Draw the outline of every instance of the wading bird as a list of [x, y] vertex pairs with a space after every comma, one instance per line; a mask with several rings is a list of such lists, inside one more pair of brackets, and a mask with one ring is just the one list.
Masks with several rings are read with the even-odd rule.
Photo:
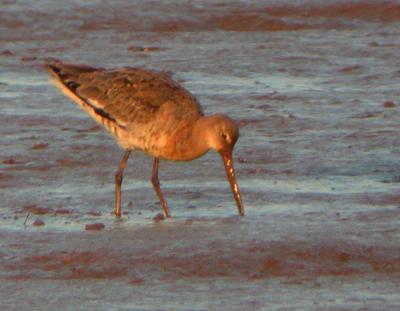
[[222, 157], [228, 178], [240, 215], [244, 216], [244, 209], [239, 189], [235, 175], [232, 156], [233, 148], [239, 136], [239, 130], [235, 122], [226, 115], [218, 114], [205, 116], [199, 103], [193, 95], [165, 74], [147, 70], [129, 67], [114, 69], [95, 68], [90, 66], [64, 63], [57, 60], [52, 60], [46, 66], [53, 79], [54, 84], [67, 96], [79, 105], [94, 119], [108, 130], [115, 138], [121, 147], [125, 150], [115, 175], [115, 213], [116, 217], [121, 217], [121, 186], [123, 178], [123, 173], [132, 150], [141, 150], [154, 158], [153, 171], [151, 180], [164, 212], [165, 217], [170, 217], [170, 211], [160, 187], [158, 176], [159, 159], [178, 161], [190, 161], [203, 155], [210, 149], [217, 151]]

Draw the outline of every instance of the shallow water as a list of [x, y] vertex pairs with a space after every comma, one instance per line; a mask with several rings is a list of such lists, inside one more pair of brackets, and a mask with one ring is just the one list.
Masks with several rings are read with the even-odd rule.
[[[399, 124], [400, 88], [400, 2], [361, 1], [357, 3], [292, 1], [283, 6], [281, 1], [179, 2], [113, 1], [112, 5], [98, 1], [75, 1], [60, 5], [52, 1], [7, 1], [1, 1], [0, 20], [0, 197], [0, 299], [2, 310], [256, 310], [394, 310], [400, 307], [398, 291], [400, 280], [400, 128]], [[247, 215], [240, 220], [219, 156], [212, 152], [191, 163], [160, 163], [160, 179], [174, 218], [159, 223], [152, 220], [161, 210], [150, 183], [152, 159], [140, 153], [133, 154], [128, 164], [123, 186], [123, 218], [117, 221], [113, 215], [114, 173], [122, 152], [112, 138], [50, 84], [42, 63], [49, 57], [103, 67], [136, 66], [169, 72], [199, 99], [207, 113], [227, 113], [241, 125], [241, 136], [235, 148], [235, 165]], [[103, 223], [104, 231], [85, 231], [85, 225]], [[33, 225], [39, 219], [44, 225]]]

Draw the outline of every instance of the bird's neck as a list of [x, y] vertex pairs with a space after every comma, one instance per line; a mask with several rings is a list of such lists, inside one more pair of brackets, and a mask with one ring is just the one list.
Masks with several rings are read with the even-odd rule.
[[177, 160], [184, 161], [189, 161], [199, 157], [205, 154], [209, 150], [209, 146], [207, 134], [207, 117], [201, 117], [189, 126], [183, 127], [179, 132], [180, 139], [176, 139], [176, 155], [179, 155]]

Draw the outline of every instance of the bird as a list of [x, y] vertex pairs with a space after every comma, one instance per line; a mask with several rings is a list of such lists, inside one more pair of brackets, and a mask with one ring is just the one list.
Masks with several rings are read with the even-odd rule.
[[131, 152], [139, 150], [154, 158], [151, 182], [160, 202], [163, 212], [163, 218], [171, 217], [171, 212], [161, 189], [158, 174], [160, 160], [179, 161], [191, 161], [204, 155], [210, 150], [216, 151], [222, 158], [227, 176], [240, 216], [244, 216], [244, 208], [233, 164], [233, 149], [239, 137], [239, 128], [236, 122], [225, 114], [205, 115], [199, 101], [187, 90], [171, 78], [170, 74], [142, 68], [130, 67], [110, 68], [94, 67], [84, 64], [76, 64], [64, 62], [56, 59], [46, 61], [45, 66], [50, 74], [51, 81], [59, 90], [82, 108], [111, 134], [124, 151], [115, 174], [115, 200], [114, 213], [117, 218], [121, 217], [121, 187], [123, 179], [124, 170]]

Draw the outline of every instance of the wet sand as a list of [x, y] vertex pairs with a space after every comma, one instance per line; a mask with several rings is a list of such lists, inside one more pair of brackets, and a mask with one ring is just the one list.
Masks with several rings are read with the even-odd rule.
[[[400, 125], [400, 70], [400, 3], [395, 1], [323, 2], [302, 1], [232, 2], [206, 1], [183, 4], [173, 0], [162, 3], [115, 1], [112, 6], [96, 1], [60, 4], [44, 0], [33, 3], [8, 1], [1, 2], [0, 21], [1, 41], [0, 102], [0, 306], [2, 310], [391, 310], [400, 309]], [[134, 153], [129, 162], [123, 186], [123, 217], [118, 221], [113, 215], [114, 173], [122, 152], [110, 136], [83, 112], [48, 83], [48, 76], [41, 64], [50, 57], [97, 66], [136, 66], [169, 72], [199, 99], [207, 113], [227, 113], [241, 125], [241, 135], [234, 154], [239, 184], [243, 193], [246, 217], [239, 218], [219, 156], [213, 152], [191, 163], [160, 162], [160, 179], [174, 219], [156, 221], [161, 209], [150, 183], [152, 159], [140, 153]]]

